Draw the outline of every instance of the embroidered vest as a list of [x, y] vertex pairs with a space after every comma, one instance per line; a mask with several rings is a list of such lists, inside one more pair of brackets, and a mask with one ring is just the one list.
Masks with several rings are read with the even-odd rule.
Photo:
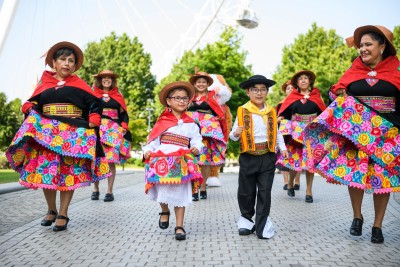
[[[243, 107], [239, 107], [237, 112], [238, 122], [238, 126], [243, 126], [244, 128], [240, 138], [240, 153], [244, 153], [246, 152], [257, 155], [257, 148], [254, 139], [252, 113]], [[276, 111], [273, 107], [267, 115], [267, 146], [269, 152], [275, 152], [275, 149], [277, 137], [277, 116]]]

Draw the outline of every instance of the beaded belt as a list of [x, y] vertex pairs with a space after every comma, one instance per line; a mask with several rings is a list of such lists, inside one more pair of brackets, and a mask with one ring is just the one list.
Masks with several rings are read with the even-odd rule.
[[107, 108], [103, 108], [103, 110], [102, 115], [106, 116], [112, 119], [118, 119], [118, 110], [116, 109]]
[[299, 114], [295, 113], [297, 114], [293, 114], [291, 118], [292, 121], [295, 121], [307, 123], [312, 122], [317, 116], [317, 114]]
[[269, 152], [268, 143], [266, 142], [262, 143], [256, 143], [255, 146], [255, 151], [247, 151], [247, 153], [254, 155], [261, 155], [265, 154]]
[[53, 103], [51, 104], [47, 104], [43, 106], [43, 113], [47, 115], [52, 115], [65, 117], [78, 118], [82, 117], [82, 110], [76, 106], [72, 104], [66, 103]]
[[189, 138], [184, 136], [179, 135], [166, 132], [167, 133], [163, 133], [161, 137], [161, 143], [164, 144], [169, 144], [178, 145], [184, 147], [189, 147]]
[[373, 96], [358, 96], [359, 99], [366, 104], [379, 112], [384, 113], [390, 113], [395, 111], [396, 107], [396, 101], [394, 97]]

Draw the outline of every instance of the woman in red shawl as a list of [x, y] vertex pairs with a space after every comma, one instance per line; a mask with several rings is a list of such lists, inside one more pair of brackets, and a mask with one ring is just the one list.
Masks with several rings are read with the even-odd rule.
[[[44, 71], [42, 76], [33, 94], [22, 107], [22, 111], [26, 114], [26, 118], [7, 151], [6, 155], [13, 169], [20, 173], [20, 183], [24, 186], [35, 189], [42, 188], [47, 202], [48, 211], [41, 223], [42, 226], [51, 226], [55, 221], [54, 231], [66, 231], [69, 220], [68, 215], [68, 208], [75, 189], [84, 186], [88, 186], [92, 182], [105, 178], [110, 175], [107, 163], [97, 157], [105, 156], [98, 141], [94, 127], [99, 126], [100, 122], [102, 109], [99, 101], [89, 86], [81, 79], [73, 73], [81, 67], [83, 62], [83, 52], [75, 45], [68, 42], [60, 42], [50, 48], [45, 59], [46, 64], [56, 71]], [[60, 206], [58, 212], [56, 205], [56, 191], [60, 191]]]
[[349, 46], [354, 46], [359, 49], [360, 56], [355, 59], [351, 66], [331, 89], [332, 95], [339, 95], [335, 100], [317, 119], [315, 123], [311, 123], [306, 129], [305, 138], [310, 144], [310, 150], [313, 154], [313, 163], [317, 171], [329, 181], [347, 185], [353, 209], [353, 221], [350, 228], [350, 234], [354, 236], [361, 236], [364, 219], [361, 210], [364, 192], [373, 193], [375, 216], [372, 229], [371, 242], [376, 243], [383, 243], [382, 224], [386, 209], [391, 193], [400, 191], [400, 98], [400, 65], [392, 42], [393, 38], [392, 32], [382, 26], [373, 26], [369, 25], [356, 28], [354, 36], [346, 40]]
[[[128, 129], [128, 124], [129, 120], [125, 101], [117, 86], [117, 81], [118, 75], [109, 70], [104, 70], [93, 76], [95, 77], [94, 90], [95, 92], [101, 100], [103, 109], [100, 130], [100, 140], [103, 146], [104, 151], [111, 170], [112, 174], [108, 179], [108, 187], [104, 199], [105, 202], [109, 202], [114, 200], [113, 189], [116, 173], [116, 168], [115, 164], [120, 164], [125, 162], [130, 156], [130, 143], [132, 140], [132, 136]], [[99, 188], [99, 182], [94, 182], [94, 191], [91, 197], [92, 200], [98, 200], [100, 195]]]
[[295, 196], [293, 181], [298, 172], [306, 170], [306, 193], [305, 202], [309, 203], [313, 203], [312, 187], [314, 175], [314, 170], [306, 164], [310, 159], [306, 149], [306, 144], [303, 138], [304, 137], [303, 130], [305, 126], [318, 116], [326, 107], [322, 99], [318, 88], [314, 88], [314, 84], [316, 77], [314, 73], [308, 70], [303, 70], [296, 73], [291, 80], [291, 84], [298, 90], [293, 90], [291, 94], [287, 96], [280, 107], [278, 116], [284, 118], [280, 123], [279, 129], [285, 138], [289, 154], [288, 160], [279, 154], [278, 164], [291, 169], [287, 190], [287, 194], [291, 197]]

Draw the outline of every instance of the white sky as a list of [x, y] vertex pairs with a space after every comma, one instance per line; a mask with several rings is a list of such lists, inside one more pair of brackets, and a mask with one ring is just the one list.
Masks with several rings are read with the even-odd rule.
[[[151, 54], [153, 62], [152, 71], [159, 80], [168, 74], [173, 61], [185, 50], [192, 47], [213, 17], [214, 12], [223, 0], [45, 0], [20, 0], [8, 35], [0, 55], [0, 91], [5, 92], [9, 101], [17, 97], [26, 100], [32, 92], [32, 85], [44, 69], [44, 59], [39, 58], [50, 46], [60, 41], [70, 41], [85, 49], [87, 42], [100, 40], [114, 30], [119, 36], [125, 31], [130, 37], [137, 36], [144, 46], [145, 51]], [[334, 29], [342, 37], [351, 37], [356, 27], [364, 25], [382, 25], [391, 30], [400, 23], [399, 13], [400, 9], [400, 1], [396, 0], [333, 0], [329, 1], [321, 0], [253, 0], [250, 5], [259, 19], [259, 26], [254, 29], [238, 28], [243, 37], [242, 48], [248, 51], [247, 64], [253, 64], [253, 72], [271, 77], [280, 62], [284, 45], [292, 43], [299, 33], [307, 33], [313, 22], [326, 29]], [[216, 21], [201, 39], [202, 43], [217, 40], [222, 23], [229, 24], [234, 23], [241, 0], [225, 0]], [[4, 0], [0, 0], [1, 8]]]

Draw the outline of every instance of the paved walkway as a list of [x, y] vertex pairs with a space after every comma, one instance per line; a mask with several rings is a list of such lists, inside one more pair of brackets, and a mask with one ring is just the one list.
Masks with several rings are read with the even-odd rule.
[[[46, 210], [44, 198], [41, 190], [23, 190], [0, 195], [0, 266], [7, 266], [247, 266], [400, 266], [400, 205], [391, 197], [384, 222], [383, 230], [385, 238], [385, 244], [374, 244], [370, 242], [373, 219], [373, 204], [371, 195], [365, 195], [363, 213], [365, 222], [363, 237], [350, 237], [349, 230], [352, 219], [352, 213], [346, 187], [328, 184], [317, 176], [314, 183], [314, 204], [304, 203], [305, 191], [305, 180], [303, 176], [300, 191], [296, 191], [296, 197], [290, 199], [282, 189], [283, 184], [281, 174], [276, 174], [272, 196], [271, 218], [277, 229], [276, 235], [270, 240], [258, 240], [255, 235], [239, 236], [236, 223], [239, 213], [236, 199], [237, 181], [237, 173], [227, 173], [220, 175], [224, 186], [208, 189], [209, 199], [200, 201], [187, 208], [185, 223], [188, 239], [180, 242], [175, 240], [173, 230], [175, 220], [172, 212], [169, 229], [165, 230], [158, 229], [158, 218], [159, 206], [144, 195], [143, 171], [130, 171], [118, 174], [116, 185], [114, 202], [90, 201], [91, 188], [84, 188], [76, 190], [70, 209], [68, 231], [55, 233], [48, 227], [41, 227], [40, 223]], [[104, 197], [106, 183], [102, 181], [100, 198]]]

